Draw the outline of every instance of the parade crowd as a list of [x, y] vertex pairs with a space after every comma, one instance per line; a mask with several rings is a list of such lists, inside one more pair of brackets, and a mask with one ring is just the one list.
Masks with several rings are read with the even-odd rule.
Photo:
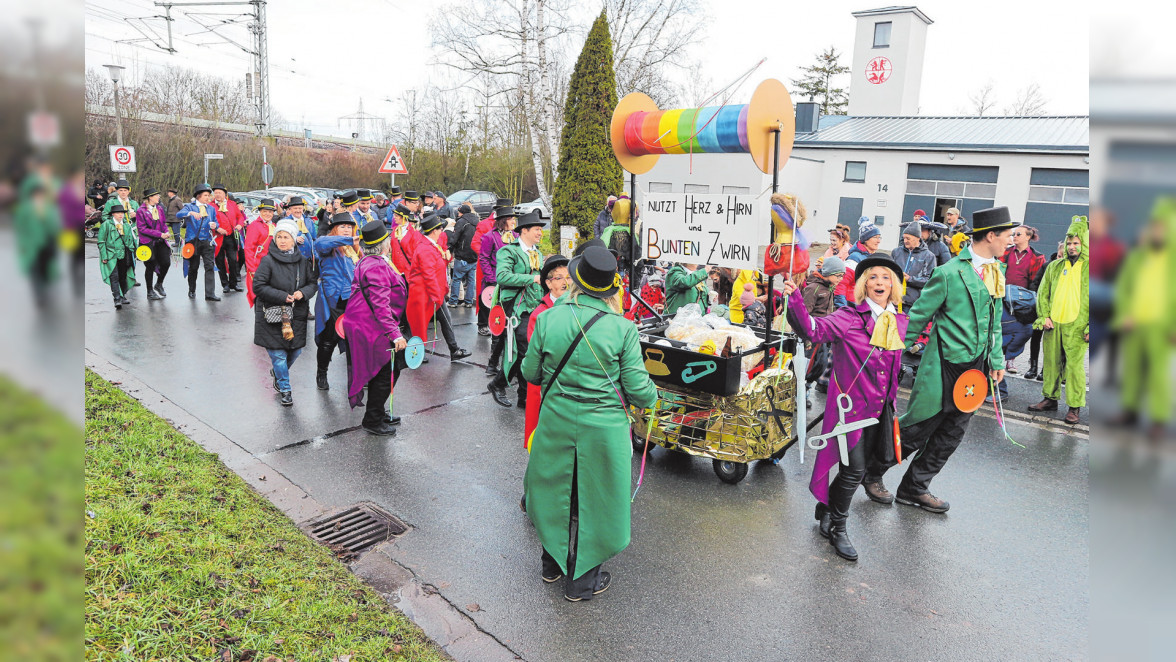
[[[850, 501], [860, 484], [873, 502], [904, 504], [943, 514], [950, 505], [930, 492], [930, 484], [959, 445], [976, 407], [964, 407], [950, 395], [969, 374], [978, 374], [988, 405], [999, 409], [1008, 398], [1004, 376], [1010, 363], [1030, 346], [1026, 378], [1042, 380], [1043, 399], [1031, 411], [1057, 410], [1064, 389], [1069, 424], [1085, 404], [1088, 327], [1088, 231], [1085, 217], [1076, 217], [1059, 249], [1047, 257], [1030, 246], [1038, 231], [1012, 219], [1007, 207], [978, 210], [970, 223], [952, 208], [941, 225], [917, 210], [892, 252], [881, 251], [881, 231], [863, 216], [855, 233], [842, 224], [829, 231], [829, 247], [807, 268], [771, 282], [758, 270], [629, 260], [640, 217], [627, 195], [610, 196], [593, 226], [594, 237], [578, 246], [573, 257], [540, 253], [545, 223], [537, 211], [520, 215], [506, 198], [484, 219], [468, 203], [451, 208], [439, 192], [393, 191], [382, 200], [366, 188], [342, 191], [322, 210], [300, 197], [262, 200], [251, 222], [223, 186], [197, 185], [189, 200], [148, 187], [133, 201], [126, 181], [117, 181], [102, 200], [98, 240], [102, 277], [109, 284], [116, 309], [130, 303], [141, 261], [148, 300], [163, 300], [173, 250], [180, 250], [189, 298], [196, 298], [202, 269], [205, 301], [221, 302], [220, 294], [242, 291], [255, 312], [254, 344], [266, 349], [279, 404], [293, 405], [290, 370], [312, 335], [316, 346], [316, 388], [328, 391], [327, 368], [340, 353], [348, 364], [347, 398], [352, 408], [364, 407], [362, 428], [373, 435], [392, 436], [401, 422], [388, 405], [392, 390], [413, 359], [409, 339], [447, 344], [452, 362], [471, 356], [456, 340], [450, 308], [477, 308], [478, 334], [493, 337], [487, 363], [488, 390], [497, 405], [526, 409], [523, 442], [530, 453], [521, 504], [541, 539], [541, 577], [548, 583], [567, 576], [565, 598], [589, 600], [612, 582], [600, 566], [628, 545], [631, 456], [628, 410], [653, 406], [658, 393], [644, 365], [636, 322], [652, 316], [672, 317], [687, 306], [756, 328], [783, 316], [813, 359], [808, 379], [827, 394], [823, 435], [842, 423], [863, 422], [850, 432], [844, 453], [832, 442], [818, 453], [811, 483], [819, 529], [842, 558], [857, 560], [845, 527]], [[798, 214], [798, 201], [772, 196], [774, 220]], [[882, 482], [887, 469], [912, 457], [894, 494]], [[905, 412], [897, 411], [899, 378], [914, 374], [914, 386]]]

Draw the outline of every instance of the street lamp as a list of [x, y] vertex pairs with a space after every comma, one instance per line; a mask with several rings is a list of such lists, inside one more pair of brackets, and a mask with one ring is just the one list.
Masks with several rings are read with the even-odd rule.
[[104, 67], [108, 69], [109, 75], [113, 83], [116, 120], [117, 144], [123, 145], [123, 138], [121, 120], [120, 102], [118, 84], [120, 80], [122, 72], [126, 67], [119, 65], [105, 64]]

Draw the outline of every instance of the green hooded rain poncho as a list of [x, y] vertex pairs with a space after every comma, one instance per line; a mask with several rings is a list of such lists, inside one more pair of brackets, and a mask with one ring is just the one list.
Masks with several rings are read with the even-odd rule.
[[1034, 329], [1044, 329], [1044, 320], [1051, 319], [1053, 329], [1045, 329], [1042, 337], [1043, 355], [1043, 396], [1052, 400], [1060, 400], [1062, 378], [1066, 381], [1066, 404], [1073, 408], [1086, 406], [1086, 369], [1085, 360], [1089, 338], [1089, 233], [1087, 216], [1074, 216], [1066, 235], [1066, 243], [1075, 236], [1081, 240], [1081, 255], [1072, 263], [1068, 257], [1056, 259], [1047, 266], [1038, 290], [1037, 310], [1038, 318], [1034, 324]]

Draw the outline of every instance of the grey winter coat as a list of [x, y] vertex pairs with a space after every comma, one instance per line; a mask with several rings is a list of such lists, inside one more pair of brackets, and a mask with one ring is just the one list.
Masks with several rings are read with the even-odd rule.
[[[268, 349], [284, 349], [291, 350], [303, 347], [306, 343], [309, 300], [318, 291], [317, 274], [313, 264], [297, 249], [290, 255], [282, 254], [275, 243], [271, 240], [268, 254], [261, 259], [253, 280], [253, 290], [256, 296], [255, 305], [255, 344]], [[286, 296], [292, 294], [299, 289], [303, 295], [301, 299], [294, 302], [292, 325], [294, 337], [291, 341], [282, 338], [281, 323], [269, 323], [265, 321], [263, 309], [269, 306], [286, 305]]]
[[927, 247], [926, 243], [921, 239], [919, 245], [911, 251], [904, 246], [899, 246], [892, 251], [892, 257], [903, 270], [906, 277], [906, 291], [903, 297], [904, 309], [908, 310], [918, 298], [937, 264], [936, 257]]

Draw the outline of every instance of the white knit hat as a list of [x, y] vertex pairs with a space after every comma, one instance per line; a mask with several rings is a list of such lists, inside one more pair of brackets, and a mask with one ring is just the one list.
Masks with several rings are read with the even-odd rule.
[[298, 237], [299, 233], [297, 224], [293, 220], [286, 218], [276, 222], [275, 235], [279, 232], [287, 232], [294, 238]]

